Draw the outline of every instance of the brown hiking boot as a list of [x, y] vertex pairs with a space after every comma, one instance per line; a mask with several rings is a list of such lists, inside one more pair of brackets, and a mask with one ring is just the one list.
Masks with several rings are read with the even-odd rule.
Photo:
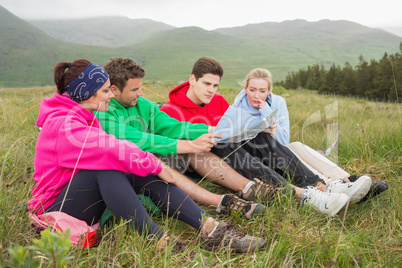
[[187, 243], [181, 240], [177, 237], [173, 235], [168, 235], [165, 233], [158, 241], [156, 246], [157, 250], [161, 251], [166, 249], [167, 248], [171, 247], [171, 251], [176, 254], [183, 253], [187, 253], [189, 258], [191, 259], [195, 259], [198, 255], [196, 251], [189, 249]]
[[157, 249], [160, 250], [161, 250], [167, 247], [172, 247], [172, 252], [177, 253], [183, 253], [188, 246], [184, 241], [182, 241], [177, 237], [173, 235], [167, 235], [166, 233], [158, 240], [157, 245]]
[[249, 219], [250, 219], [255, 215], [261, 214], [265, 212], [265, 206], [259, 203], [256, 203], [244, 200], [232, 194], [228, 194], [223, 196], [222, 200], [217, 209], [217, 212], [222, 213], [222, 211], [228, 214], [230, 214], [231, 211], [236, 210], [241, 212], [241, 215]]
[[252, 179], [255, 183], [255, 184], [251, 186], [249, 190], [245, 194], [241, 191], [239, 192], [239, 196], [244, 199], [249, 201], [253, 201], [257, 199], [270, 203], [276, 200], [278, 196], [278, 195], [283, 189], [274, 184], [270, 184], [266, 182], [264, 182], [256, 178]]
[[259, 238], [247, 235], [245, 233], [241, 228], [224, 222], [220, 222], [210, 237], [206, 234], [201, 234], [201, 247], [207, 250], [211, 251], [218, 250], [224, 247], [228, 247], [238, 253], [252, 252], [261, 250], [265, 246], [266, 242], [261, 238]]
[[192, 261], [196, 259], [197, 259], [201, 262], [202, 266], [203, 267], [207, 267], [212, 266], [213, 262], [207, 257], [202, 255], [202, 254], [190, 249], [186, 251], [189, 248], [187, 243], [181, 240], [177, 237], [173, 235], [169, 235], [165, 234], [158, 240], [156, 247], [157, 249], [161, 251], [167, 249], [165, 248], [171, 247], [171, 248], [172, 253], [178, 254], [183, 253], [183, 254], [187, 253], [187, 257]]

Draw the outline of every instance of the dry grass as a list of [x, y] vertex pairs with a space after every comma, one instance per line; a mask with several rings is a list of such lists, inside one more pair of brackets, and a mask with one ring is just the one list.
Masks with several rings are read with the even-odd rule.
[[[225, 251], [211, 253], [200, 250], [197, 245], [198, 233], [181, 222], [163, 216], [155, 219], [162, 228], [183, 237], [197, 250], [210, 257], [217, 267], [245, 266], [250, 267], [402, 267], [401, 195], [402, 155], [402, 114], [400, 105], [368, 102], [333, 96], [321, 96], [309, 91], [287, 91], [279, 88], [275, 91], [286, 98], [290, 112], [292, 140], [300, 140], [316, 149], [326, 149], [326, 124], [338, 122], [340, 132], [338, 163], [350, 173], [371, 175], [374, 181], [386, 180], [391, 187], [387, 192], [363, 204], [352, 206], [338, 215], [330, 219], [310, 209], [298, 206], [296, 201], [283, 200], [269, 207], [267, 214], [248, 221], [238, 217], [220, 216], [227, 221], [233, 221], [240, 225], [250, 234], [264, 237], [268, 243], [266, 249], [260, 253], [238, 255]], [[7, 251], [12, 244], [31, 245], [33, 239], [39, 236], [31, 229], [25, 208], [33, 184], [32, 180], [34, 149], [38, 131], [35, 125], [40, 100], [53, 94], [54, 87], [42, 88], [0, 89], [0, 128], [2, 135], [0, 139], [0, 152], [2, 159], [0, 181], [0, 259], [0, 266], [5, 266], [9, 257]], [[70, 252], [75, 258], [69, 262], [69, 266], [91, 267], [95, 266], [140, 267], [179, 267], [202, 266], [199, 262], [188, 260], [185, 254], [175, 255], [168, 252], [156, 252], [154, 242], [146, 240], [116, 221], [111, 223], [105, 228], [102, 242], [98, 247], [87, 250], [74, 249]], [[162, 102], [174, 84], [144, 83], [144, 86], [156, 92], [161, 96], [145, 91], [145, 97], [155, 102]], [[334, 119], [325, 118], [325, 107], [338, 100], [338, 117]], [[321, 121], [301, 129], [309, 116], [317, 111], [321, 112]], [[231, 102], [239, 91], [235, 89], [220, 89], [221, 93]], [[225, 192], [221, 187], [206, 182], [202, 185], [214, 191]], [[209, 212], [214, 214], [213, 210], [205, 208]]]

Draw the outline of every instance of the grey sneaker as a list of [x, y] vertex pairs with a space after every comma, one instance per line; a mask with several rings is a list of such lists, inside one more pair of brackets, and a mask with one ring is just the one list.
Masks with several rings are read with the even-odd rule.
[[201, 235], [201, 247], [207, 250], [211, 251], [218, 250], [224, 247], [228, 247], [238, 253], [252, 252], [262, 250], [267, 243], [261, 238], [250, 236], [245, 234], [244, 230], [231, 224], [228, 224], [224, 222], [220, 222], [210, 237], [208, 235], [204, 234]]
[[232, 194], [227, 194], [229, 195], [224, 195], [220, 204], [216, 211], [220, 213], [223, 212], [221, 211], [228, 213], [229, 215], [231, 211], [236, 210], [241, 212], [241, 215], [249, 219], [251, 219], [254, 215], [261, 214], [265, 212], [265, 206], [259, 203], [256, 203], [244, 200]]
[[331, 217], [338, 213], [344, 206], [349, 200], [348, 194], [340, 193], [329, 193], [320, 191], [312, 187], [308, 187], [304, 192], [302, 198], [302, 205], [309, 205], [314, 207], [321, 212]]
[[278, 196], [278, 195], [283, 189], [284, 188], [279, 188], [278, 186], [264, 182], [256, 178], [252, 179], [255, 183], [244, 195], [243, 191], [239, 191], [239, 196], [244, 199], [250, 201], [252, 201], [258, 199], [270, 203], [276, 200]]
[[361, 200], [369, 191], [372, 184], [372, 181], [370, 177], [366, 176], [362, 176], [354, 182], [351, 182], [347, 183], [340, 180], [329, 183], [327, 187], [326, 192], [331, 193], [343, 193], [347, 194], [350, 198], [351, 203], [352, 202], [357, 202]]

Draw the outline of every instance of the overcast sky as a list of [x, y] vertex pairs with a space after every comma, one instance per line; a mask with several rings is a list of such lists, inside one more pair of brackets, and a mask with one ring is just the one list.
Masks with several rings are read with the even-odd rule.
[[229, 0], [115, 0], [0, 0], [0, 5], [7, 9], [15, 15], [25, 20], [38, 19], [63, 19], [120, 15], [131, 18], [147, 18], [157, 21], [163, 22], [176, 27], [191, 26], [198, 26], [208, 30], [224, 27], [230, 27], [262, 22], [281, 22], [286, 20], [303, 19], [310, 21], [317, 21], [322, 19], [339, 20], [347, 20], [355, 22], [371, 27], [402, 27], [402, 18], [399, 0], [339, 0], [335, 1], [317, 0]]

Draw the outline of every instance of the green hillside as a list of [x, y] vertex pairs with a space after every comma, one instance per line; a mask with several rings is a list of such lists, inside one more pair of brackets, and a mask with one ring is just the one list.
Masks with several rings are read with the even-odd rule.
[[119, 47], [134, 44], [147, 39], [157, 33], [175, 28], [175, 27], [160, 22], [156, 22], [149, 19], [130, 19], [126, 17], [118, 16], [112, 16], [110, 17], [93, 18], [68, 20], [37, 20], [29, 21], [31, 24], [37, 27], [47, 34], [59, 40], [64, 41], [82, 44], [91, 45], [111, 47]]
[[392, 53], [399, 52], [399, 47], [402, 37], [397, 36], [389, 33], [384, 30], [371, 28], [355, 23], [347, 21], [337, 21], [323, 20], [316, 22], [308, 22], [304, 20], [296, 20], [277, 23], [269, 23], [251, 24], [240, 27], [216, 29], [216, 31], [223, 34], [245, 38], [251, 42], [259, 44], [264, 48], [268, 45], [277, 48], [273, 51], [265, 50], [273, 56], [279, 50], [285, 50], [287, 55], [281, 59], [282, 64], [293, 70], [301, 68], [316, 63], [323, 63], [330, 66], [333, 63], [341, 65], [348, 61], [352, 66], [358, 63], [358, 56], [362, 55], [368, 60], [381, 58], [385, 52]]
[[[106, 43], [100, 39], [92, 40], [100, 46], [93, 46], [64, 42], [49, 36], [31, 24], [13, 15], [0, 6], [0, 87], [20, 87], [52, 85], [52, 68], [59, 61], [70, 61], [83, 57], [99, 64], [107, 62], [110, 57], [133, 57], [147, 70], [145, 79], [167, 81], [176, 83], [181, 80], [186, 80], [190, 74], [192, 65], [201, 55], [215, 58], [223, 65], [225, 72], [221, 86], [238, 87], [237, 83], [254, 67], [263, 67], [273, 71], [274, 81], [283, 80], [289, 72], [296, 71], [309, 65], [324, 63], [327, 67], [333, 63], [343, 65], [347, 60], [353, 67], [358, 61], [360, 54], [367, 60], [381, 58], [385, 52], [392, 53], [399, 52], [399, 45], [402, 38], [381, 30], [369, 28], [355, 23], [344, 21], [331, 21], [325, 20], [313, 23], [300, 20], [277, 23], [266, 23], [209, 31], [196, 27], [176, 28], [159, 32], [138, 43], [116, 48], [104, 47]], [[113, 23], [110, 28], [104, 28], [104, 36], [115, 42], [120, 34], [113, 35]], [[144, 23], [137, 31], [144, 32], [153, 32], [151, 24]], [[80, 32], [80, 28], [75, 29], [71, 28], [71, 32]], [[71, 35], [70, 41], [74, 41], [77, 35]], [[118, 25], [122, 25], [121, 20]]]
[[149, 79], [173, 81], [186, 80], [191, 73], [192, 65], [199, 57], [206, 56], [214, 58], [222, 64], [225, 71], [224, 77], [222, 83], [232, 85], [236, 83], [235, 79], [244, 76], [246, 71], [255, 66], [254, 63], [262, 55], [259, 51], [259, 47], [247, 42], [241, 38], [223, 35], [213, 31], [209, 31], [196, 27], [186, 27], [168, 31], [148, 40], [127, 48], [132, 52], [138, 62], [143, 65], [147, 72], [146, 78]]
[[385, 52], [394, 53], [399, 51], [399, 44], [402, 38], [388, 33], [382, 30], [368, 28], [355, 23], [343, 21], [334, 22], [326, 21], [311, 23], [304, 21], [291, 21], [293, 22], [258, 24], [235, 28], [221, 29], [214, 31], [208, 31], [195, 27], [188, 27], [167, 31], [129, 48], [148, 71], [150, 79], [175, 81], [187, 78], [191, 69], [192, 64], [199, 56], [210, 56], [221, 62], [224, 68], [225, 73], [222, 83], [227, 86], [235, 86], [252, 68], [259, 67], [267, 68], [272, 71], [275, 80], [282, 80], [290, 72], [317, 63], [323, 63], [328, 67], [334, 63], [342, 66], [346, 61], [353, 65], [358, 64], [358, 57], [361, 55], [368, 60], [381, 58]]
[[60, 41], [50, 37], [35, 27], [13, 15], [4, 8], [0, 7], [0, 87], [21, 87], [50, 85], [53, 84], [53, 74], [52, 69], [59, 61], [71, 61], [78, 58], [86, 58], [99, 64], [106, 63], [110, 57], [115, 56], [123, 55], [123, 52], [115, 49], [100, 47], [80, 45]]

